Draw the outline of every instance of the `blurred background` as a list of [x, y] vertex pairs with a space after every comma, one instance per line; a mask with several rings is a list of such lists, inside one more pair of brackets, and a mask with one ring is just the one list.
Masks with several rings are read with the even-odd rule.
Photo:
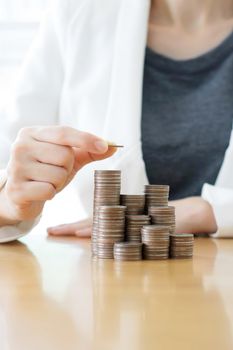
[[[52, 0], [0, 0], [0, 109], [9, 95], [14, 84], [18, 72], [26, 54], [39, 28], [40, 22], [43, 17], [45, 12]], [[85, 215], [82, 210], [80, 203], [71, 185], [60, 194], [51, 202], [47, 203], [43, 216], [42, 225], [46, 226], [50, 226], [66, 222], [75, 221], [84, 217]]]
[[49, 4], [50, 0], [0, 0], [0, 97], [0, 106], [10, 92], [11, 87], [17, 74], [16, 74], [33, 39], [39, 27], [40, 21], [46, 9]]

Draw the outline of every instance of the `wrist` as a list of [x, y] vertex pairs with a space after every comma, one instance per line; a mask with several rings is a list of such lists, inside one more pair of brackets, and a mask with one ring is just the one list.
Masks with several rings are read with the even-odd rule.
[[7, 170], [5, 169], [1, 169], [0, 172], [0, 190], [4, 187], [7, 181]]
[[11, 225], [16, 225], [20, 223], [21, 221], [14, 216], [16, 215], [13, 215], [11, 206], [9, 205], [9, 201], [6, 194], [5, 190], [5, 186], [6, 182], [5, 182], [0, 191], [0, 227]]
[[214, 233], [218, 230], [218, 228], [216, 220], [212, 206], [210, 203], [202, 198], [202, 200], [204, 203], [205, 208], [204, 209], [204, 217], [206, 225], [207, 230], [209, 234]]

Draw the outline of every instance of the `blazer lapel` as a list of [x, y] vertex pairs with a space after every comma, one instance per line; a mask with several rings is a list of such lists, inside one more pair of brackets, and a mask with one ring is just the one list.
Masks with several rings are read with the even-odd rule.
[[104, 136], [108, 139], [119, 143], [123, 143], [127, 148], [140, 141], [141, 135], [141, 119], [142, 89], [143, 73], [145, 50], [147, 34], [147, 27], [150, 4], [150, 0], [118, 0], [120, 3], [120, 9], [118, 16], [114, 49], [114, 59], [112, 68], [111, 89], [104, 132]]

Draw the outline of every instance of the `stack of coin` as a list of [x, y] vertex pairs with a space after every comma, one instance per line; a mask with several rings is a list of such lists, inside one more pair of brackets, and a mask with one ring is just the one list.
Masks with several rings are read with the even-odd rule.
[[146, 203], [146, 207], [147, 211], [150, 207], [158, 206], [159, 207], [164, 206], [168, 206], [169, 190], [169, 186], [167, 185], [146, 185], [145, 188]]
[[111, 205], [115, 206], [120, 204], [120, 199], [121, 177], [121, 171], [115, 170], [96, 170], [94, 177], [94, 199], [93, 218], [92, 241], [92, 250], [93, 256], [97, 254], [97, 249], [98, 225], [98, 208], [101, 206]]
[[122, 195], [120, 196], [121, 200], [121, 205], [123, 205], [127, 207], [126, 211], [126, 215], [140, 215], [144, 214], [145, 206], [145, 196], [143, 195]]
[[130, 242], [124, 242], [120, 243], [115, 243], [114, 246], [114, 259], [117, 260], [131, 261], [140, 260], [142, 259], [142, 243]]
[[171, 258], [179, 259], [192, 258], [193, 254], [194, 239], [194, 235], [192, 234], [174, 234], [170, 235], [170, 254]]
[[156, 225], [150, 225], [148, 226], [144, 226], [142, 229], [143, 256], [145, 260], [161, 260], [168, 259], [169, 257], [169, 227]]
[[97, 248], [97, 253], [96, 253], [99, 258], [113, 258], [113, 247], [115, 242], [120, 242], [124, 241], [125, 225], [125, 216], [126, 206], [100, 206], [98, 209], [98, 223]]
[[151, 217], [152, 224], [169, 226], [170, 228], [170, 234], [176, 233], [175, 232], [176, 221], [175, 216], [175, 207], [170, 206], [164, 207], [158, 207], [154, 206], [156, 207], [149, 207], [148, 213]]
[[150, 225], [151, 220], [149, 216], [145, 215], [127, 215], [126, 218], [126, 241], [131, 242], [141, 242], [141, 228], [146, 225]]

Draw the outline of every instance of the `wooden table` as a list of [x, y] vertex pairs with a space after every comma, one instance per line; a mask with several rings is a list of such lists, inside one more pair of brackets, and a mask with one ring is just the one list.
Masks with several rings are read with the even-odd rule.
[[169, 349], [178, 350], [222, 350], [233, 349], [233, 240], [214, 240], [206, 238], [198, 238], [195, 243], [195, 256], [193, 260], [168, 261], [117, 262], [91, 259], [89, 240], [80, 240], [72, 238], [48, 239], [44, 232], [35, 232], [18, 242], [0, 246], [0, 350], [7, 350], [130, 350], [165, 350]]

